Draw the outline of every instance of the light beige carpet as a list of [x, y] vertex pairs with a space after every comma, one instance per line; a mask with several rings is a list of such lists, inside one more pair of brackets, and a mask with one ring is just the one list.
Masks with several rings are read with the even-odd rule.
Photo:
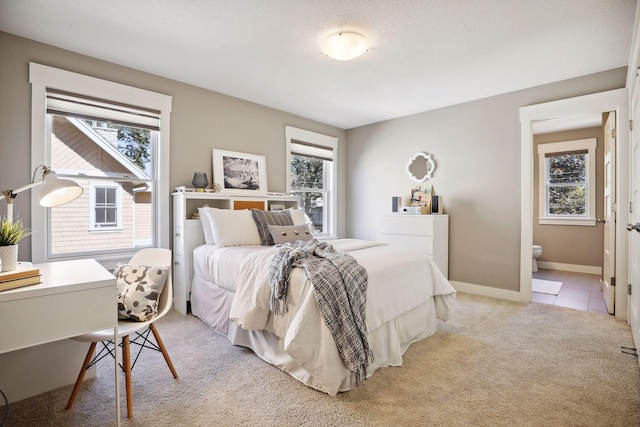
[[532, 291], [535, 292], [553, 295], [558, 295], [563, 284], [563, 282], [553, 281], [541, 279], [533, 278], [532, 281]]
[[[122, 426], [529, 426], [640, 426], [640, 371], [636, 357], [621, 353], [620, 346], [633, 347], [629, 326], [611, 316], [534, 303], [528, 305], [459, 293], [458, 300], [450, 321], [440, 324], [437, 335], [411, 346], [405, 355], [403, 366], [380, 369], [358, 389], [331, 397], [308, 388], [258, 358], [249, 350], [231, 346], [226, 339], [214, 333], [196, 318], [172, 312], [157, 324], [180, 376], [178, 380], [173, 379], [160, 354], [147, 352], [133, 369], [134, 419], [122, 419]], [[112, 362], [105, 360], [99, 365], [98, 378], [86, 381], [71, 411], [64, 410], [70, 391], [70, 386], [10, 405], [8, 426], [114, 426]]]

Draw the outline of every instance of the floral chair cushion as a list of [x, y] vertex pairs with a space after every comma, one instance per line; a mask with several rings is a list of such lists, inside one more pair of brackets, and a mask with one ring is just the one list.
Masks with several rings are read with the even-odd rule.
[[157, 314], [159, 298], [164, 287], [168, 275], [169, 267], [138, 266], [126, 264], [117, 264], [113, 273], [117, 280], [118, 302], [118, 307], [119, 319], [125, 319], [143, 322], [151, 319]]

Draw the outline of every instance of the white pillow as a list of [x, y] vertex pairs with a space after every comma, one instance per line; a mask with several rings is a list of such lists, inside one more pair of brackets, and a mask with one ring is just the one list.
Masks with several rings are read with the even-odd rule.
[[258, 230], [250, 210], [238, 210], [210, 208], [207, 211], [215, 242], [219, 247], [260, 245], [261, 241]]
[[215, 245], [215, 240], [212, 229], [211, 225], [211, 221], [209, 217], [208, 211], [213, 208], [205, 207], [199, 207], [198, 210], [206, 244], [211, 245]]
[[305, 213], [304, 209], [301, 208], [297, 209], [290, 208], [288, 209], [291, 215], [292, 219], [294, 225], [305, 225], [306, 223]]

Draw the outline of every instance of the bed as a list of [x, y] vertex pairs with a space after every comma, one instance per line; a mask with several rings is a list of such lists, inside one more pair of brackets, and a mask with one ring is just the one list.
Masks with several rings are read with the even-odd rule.
[[[270, 289], [268, 280], [270, 261], [282, 246], [240, 245], [220, 244], [219, 238], [215, 244], [204, 244], [193, 250], [193, 276], [190, 299], [192, 313], [217, 332], [228, 338], [232, 344], [249, 348], [265, 361], [281, 369], [307, 386], [332, 395], [352, 389], [357, 385], [343, 362], [332, 335], [319, 312], [313, 293], [312, 285], [301, 268], [292, 269], [289, 280], [288, 309], [287, 313], [275, 314], [269, 308]], [[337, 252], [346, 252], [366, 269], [368, 277], [366, 313], [367, 336], [374, 360], [368, 365], [367, 376], [371, 376], [377, 369], [387, 366], [401, 366], [403, 354], [411, 344], [435, 334], [437, 327], [437, 319], [446, 320], [455, 298], [455, 291], [431, 259], [417, 252], [391, 247], [385, 244], [355, 239], [341, 239], [327, 241]], [[221, 221], [219, 225], [229, 231], [228, 225]]]

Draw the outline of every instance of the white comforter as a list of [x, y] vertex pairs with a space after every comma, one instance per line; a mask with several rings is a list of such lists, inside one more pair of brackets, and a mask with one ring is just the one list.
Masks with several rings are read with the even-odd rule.
[[[343, 376], [336, 376], [336, 371], [344, 371], [345, 368], [332, 336], [319, 313], [311, 285], [302, 268], [292, 269], [287, 300], [288, 312], [281, 315], [274, 315], [269, 309], [270, 286], [268, 278], [271, 259], [279, 248], [275, 247], [248, 254], [241, 268], [235, 296], [231, 307], [230, 318], [245, 330], [269, 330], [284, 341], [284, 350], [316, 379], [329, 394], [337, 394]], [[367, 329], [372, 331], [382, 324], [434, 297], [436, 304], [436, 317], [447, 320], [448, 311], [456, 292], [431, 259], [417, 252], [393, 248], [379, 243], [353, 239], [343, 239], [330, 242], [337, 251], [347, 251], [368, 271], [368, 287], [366, 313]]]

